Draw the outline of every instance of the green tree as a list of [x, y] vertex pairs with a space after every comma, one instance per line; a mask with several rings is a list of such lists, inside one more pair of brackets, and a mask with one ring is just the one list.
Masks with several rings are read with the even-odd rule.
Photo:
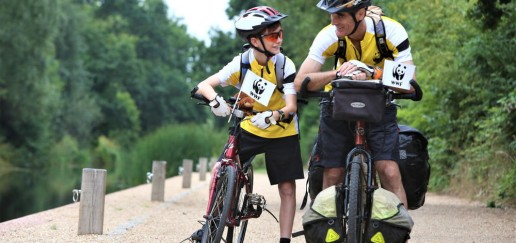
[[61, 83], [58, 74], [58, 64], [53, 57], [55, 53], [53, 42], [58, 32], [58, 17], [60, 13], [60, 3], [55, 1], [44, 0], [40, 1], [1, 1], [0, 16], [0, 75], [0, 147], [3, 152], [0, 156], [2, 170], [6, 168], [13, 172], [2, 176], [2, 180], [9, 181], [8, 187], [1, 189], [0, 204], [0, 218], [2, 219], [33, 208], [33, 201], [28, 194], [20, 195], [22, 191], [34, 186], [39, 181], [31, 180], [30, 170], [41, 171], [48, 156], [48, 150], [55, 140], [51, 130], [53, 115], [59, 103]]
[[97, 121], [101, 115], [99, 105], [94, 98], [92, 91], [93, 82], [84, 60], [88, 50], [88, 43], [85, 37], [88, 30], [88, 23], [93, 20], [89, 6], [84, 4], [77, 4], [71, 1], [62, 1], [62, 10], [59, 15], [59, 33], [54, 40], [56, 51], [55, 57], [59, 62], [59, 74], [60, 78], [63, 82], [60, 106], [55, 115], [53, 125], [54, 134], [59, 134], [62, 136], [68, 134], [72, 136], [83, 146], [89, 145], [93, 140], [91, 132]]
[[58, 31], [57, 27], [59, 12], [59, 4], [52, 1], [43, 0], [33, 2], [3, 1], [0, 11], [0, 20], [2, 24], [0, 28], [0, 59], [0, 134], [16, 148], [24, 149], [25, 161], [33, 161], [35, 156], [43, 152], [53, 140], [50, 131], [52, 117], [59, 101], [59, 93], [61, 84], [58, 78], [58, 63], [52, 58], [55, 52], [53, 41]]
[[[410, 2], [392, 2], [391, 13], [401, 16], [402, 23], [407, 23], [415, 60], [418, 67], [418, 79], [426, 92], [424, 100], [419, 103], [408, 103], [400, 116], [406, 121], [422, 129], [430, 136], [433, 175], [431, 183], [434, 189], [444, 189], [467, 196], [481, 193], [483, 199], [513, 201], [516, 197], [514, 190], [514, 182], [506, 179], [514, 176], [514, 172], [511, 168], [515, 167], [514, 140], [514, 92], [510, 92], [516, 87], [514, 70], [515, 57], [506, 53], [514, 53], [514, 3], [506, 1], [480, 1], [476, 2], [458, 1], [431, 2], [427, 1], [414, 1]], [[417, 13], [417, 9], [435, 10], [435, 14], [417, 14], [407, 15], [406, 12]]]
[[226, 10], [226, 13], [229, 19], [231, 19], [236, 16], [238, 16], [244, 11], [253, 7], [262, 5], [261, 1], [256, 0], [246, 1], [230, 0], [229, 2], [229, 6]]
[[[93, 21], [89, 28], [85, 37], [89, 47], [86, 57], [84, 61], [93, 83], [92, 88], [92, 94], [101, 109], [101, 116], [92, 131], [93, 138], [110, 135], [110, 131], [123, 129], [138, 134], [140, 129], [140, 122], [132, 117], [133, 112], [127, 112], [133, 108], [128, 107], [133, 101], [127, 101], [129, 98], [135, 100], [133, 96], [126, 97], [120, 100], [118, 95], [128, 91], [126, 84], [142, 77], [141, 64], [138, 59], [135, 50], [137, 38], [126, 33], [118, 33], [112, 30], [127, 24], [127, 22], [119, 16], [114, 15], [104, 20], [97, 20]], [[120, 141], [125, 145], [132, 141]]]
[[184, 122], [192, 119], [197, 115], [189, 111], [195, 110], [193, 103], [188, 100], [189, 95], [188, 74], [188, 65], [195, 50], [197, 41], [186, 34], [186, 27], [168, 19], [166, 6], [161, 0], [153, 0], [144, 2], [133, 0], [129, 1], [121, 0], [103, 2], [97, 12], [99, 18], [111, 18], [117, 15], [125, 24], [113, 26], [115, 31], [127, 34], [134, 37], [135, 63], [138, 71], [137, 75], [132, 75], [121, 80], [122, 87], [130, 93], [140, 110], [142, 131], [147, 132], [167, 123], [176, 122]]

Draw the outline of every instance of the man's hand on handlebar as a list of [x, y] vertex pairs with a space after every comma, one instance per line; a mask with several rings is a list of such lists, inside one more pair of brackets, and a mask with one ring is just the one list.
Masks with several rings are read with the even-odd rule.
[[347, 78], [353, 80], [379, 79], [381, 79], [382, 74], [382, 70], [377, 67], [370, 66], [360, 61], [356, 60], [350, 60], [342, 65], [339, 69], [337, 73], [337, 79], [343, 78]]

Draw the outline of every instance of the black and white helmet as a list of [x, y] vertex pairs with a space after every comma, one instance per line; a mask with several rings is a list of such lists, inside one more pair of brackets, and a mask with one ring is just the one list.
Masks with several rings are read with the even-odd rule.
[[259, 7], [254, 7], [246, 11], [235, 23], [235, 27], [238, 33], [243, 39], [248, 40], [250, 37], [255, 36], [262, 32], [266, 27], [279, 21], [288, 16], [279, 12], [272, 7], [264, 6], [257, 6]]
[[317, 5], [320, 9], [324, 10], [332, 14], [334, 13], [341, 12], [348, 12], [353, 13], [359, 10], [359, 9], [367, 7], [371, 5], [371, 1], [369, 0], [321, 0]]

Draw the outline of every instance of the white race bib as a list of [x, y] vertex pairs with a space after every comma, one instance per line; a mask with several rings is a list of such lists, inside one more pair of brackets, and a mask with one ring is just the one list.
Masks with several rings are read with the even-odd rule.
[[403, 89], [406, 90], [410, 90], [411, 84], [410, 86], [410, 81], [413, 77], [416, 67], [413, 65], [396, 62], [389, 60], [385, 60], [382, 78], [382, 83], [386, 86]]
[[254, 72], [248, 71], [245, 76], [241, 89], [242, 93], [243, 92], [256, 101], [265, 106], [268, 106], [269, 101], [276, 87], [277, 86], [273, 83], [255, 74]]

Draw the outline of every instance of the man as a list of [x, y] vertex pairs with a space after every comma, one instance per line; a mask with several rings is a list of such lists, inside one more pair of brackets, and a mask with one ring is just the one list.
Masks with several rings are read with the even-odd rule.
[[[356, 80], [362, 80], [368, 78], [364, 72], [358, 72], [358, 66], [365, 64], [383, 68], [385, 57], [381, 55], [376, 43], [374, 21], [366, 16], [366, 10], [372, 3], [368, 0], [321, 0], [316, 6], [330, 13], [331, 23], [320, 31], [313, 42], [308, 55], [298, 71], [295, 81], [295, 86], [298, 91], [305, 77], [310, 77], [311, 81], [308, 86], [308, 90], [332, 89], [329, 83], [333, 80], [342, 76], [348, 76]], [[377, 123], [367, 123], [367, 137], [368, 143], [373, 153], [374, 164], [383, 187], [397, 195], [403, 204], [407, 207], [407, 201], [398, 165], [395, 161], [399, 156], [398, 145], [398, 132], [396, 116], [397, 110], [395, 104], [385, 108], [383, 120]], [[323, 189], [343, 181], [344, 167], [347, 153], [354, 147], [354, 122], [333, 120], [331, 116], [331, 102], [323, 100], [321, 104], [320, 129], [317, 143], [321, 151], [320, 158], [321, 164], [324, 168], [323, 183]], [[400, 23], [383, 16], [387, 45], [392, 52], [392, 59], [397, 62], [402, 62], [406, 64], [413, 64], [407, 32]], [[345, 51], [336, 63], [336, 70], [322, 71], [322, 66], [328, 58], [332, 58], [339, 48], [339, 40], [345, 41]], [[401, 92], [414, 92], [412, 91], [395, 90]]]

